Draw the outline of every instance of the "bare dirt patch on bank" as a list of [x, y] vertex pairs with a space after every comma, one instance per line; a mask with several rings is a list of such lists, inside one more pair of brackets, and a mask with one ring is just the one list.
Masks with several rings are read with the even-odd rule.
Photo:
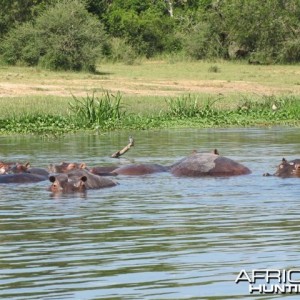
[[247, 94], [268, 95], [291, 94], [300, 95], [300, 66], [296, 65], [292, 66], [255, 66], [226, 62], [217, 62], [218, 72], [214, 73], [210, 72], [211, 62], [180, 62], [175, 64], [159, 61], [146, 61], [139, 65], [128, 66], [123, 64], [114, 64], [110, 63], [99, 66], [99, 73], [95, 74], [68, 72], [53, 72], [36, 68], [0, 66], [0, 97], [47, 96], [70, 97], [71, 95], [84, 96], [88, 93], [106, 90], [114, 93], [118, 91], [127, 96], [175, 96], [188, 93], [209, 94]]
[[174, 96], [189, 93], [221, 94], [240, 93], [251, 93], [261, 95], [286, 94], [300, 94], [300, 85], [291, 87], [279, 87], [266, 85], [253, 82], [241, 81], [209, 80], [150, 80], [152, 81], [139, 79], [131, 80], [122, 78], [118, 78], [114, 80], [95, 80], [91, 79], [77, 80], [42, 80], [42, 82], [10, 82], [0, 81], [0, 97], [44, 96], [50, 95], [68, 97], [72, 95], [83, 96], [94, 91], [107, 90], [113, 92], [120, 92], [125, 95], [132, 96], [136, 95], [145, 96]]

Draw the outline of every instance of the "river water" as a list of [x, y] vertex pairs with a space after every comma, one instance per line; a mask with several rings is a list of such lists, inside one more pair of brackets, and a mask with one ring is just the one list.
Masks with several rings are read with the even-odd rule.
[[[0, 185], [0, 299], [7, 299], [170, 299], [224, 299], [261, 298], [257, 292], [250, 295], [247, 282], [234, 283], [241, 270], [266, 269], [300, 269], [300, 178], [283, 179], [261, 176], [265, 172], [273, 173], [283, 156], [289, 159], [299, 158], [300, 128], [272, 128], [266, 129], [252, 128], [248, 129], [195, 129], [116, 132], [105, 134], [85, 134], [68, 135], [58, 139], [45, 139], [38, 137], [1, 137], [0, 160], [30, 161], [33, 166], [46, 166], [50, 163], [65, 161], [85, 162], [90, 166], [118, 163], [157, 163], [168, 165], [189, 154], [194, 149], [207, 152], [217, 147], [220, 154], [243, 163], [253, 171], [251, 175], [227, 178], [176, 178], [167, 173], [136, 177], [120, 176], [116, 179], [120, 184], [114, 188], [88, 191], [86, 196], [70, 195], [53, 198], [46, 189], [49, 183]], [[134, 136], [137, 145], [118, 161], [109, 156], [127, 144], [129, 134]], [[285, 299], [298, 297], [293, 294], [286, 295]], [[264, 299], [275, 297], [266, 294]]]

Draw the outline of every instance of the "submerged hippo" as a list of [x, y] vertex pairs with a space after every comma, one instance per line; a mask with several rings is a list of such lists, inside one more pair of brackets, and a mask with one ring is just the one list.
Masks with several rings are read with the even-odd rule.
[[31, 183], [38, 182], [42, 181], [47, 180], [48, 176], [44, 176], [36, 174], [26, 173], [18, 173], [16, 174], [6, 174], [0, 175], [0, 184], [6, 183]]
[[200, 153], [194, 152], [189, 156], [172, 165], [169, 169], [172, 174], [176, 176], [198, 177], [207, 176], [232, 176], [249, 174], [252, 172], [247, 167], [233, 160], [219, 155], [217, 149], [212, 153]]
[[281, 162], [278, 166], [276, 171], [273, 175], [268, 173], [265, 173], [264, 176], [276, 176], [284, 178], [295, 177], [299, 177], [300, 179], [300, 159], [294, 159], [296, 160], [287, 161], [284, 157]]
[[54, 193], [64, 193], [81, 192], [85, 192], [86, 188], [85, 184], [87, 180], [87, 176], [83, 176], [77, 179], [70, 179], [67, 174], [60, 174], [56, 176], [53, 176], [53, 175], [49, 177], [50, 182], [52, 182], [51, 186], [49, 188], [50, 191]]
[[37, 175], [44, 176], [46, 180], [47, 179], [49, 175], [49, 172], [44, 168], [35, 168], [31, 167], [30, 163], [28, 162], [24, 164], [17, 163], [13, 166], [10, 168], [10, 172], [13, 173], [29, 173]]
[[89, 171], [93, 174], [101, 176], [108, 176], [117, 175], [112, 173], [112, 171], [113, 171], [119, 167], [118, 165], [113, 165], [111, 166], [99, 166], [90, 168]]
[[149, 174], [162, 172], [166, 172], [168, 169], [165, 167], [161, 165], [157, 164], [131, 164], [127, 165], [121, 166], [112, 171], [113, 174], [122, 175], [144, 175]]
[[15, 162], [6, 162], [0, 161], [0, 176], [1, 174], [5, 174], [9, 173], [10, 169], [17, 163]]
[[97, 175], [93, 174], [86, 170], [82, 169], [76, 169], [78, 170], [73, 170], [67, 173], [55, 175], [50, 176], [49, 179], [52, 184], [49, 189], [50, 191], [55, 192], [61, 192], [65, 193], [74, 192], [81, 192], [87, 189], [99, 189], [103, 188], [116, 186], [117, 184], [116, 182], [108, 178], [101, 177]]
[[64, 173], [68, 172], [72, 170], [81, 169], [86, 169], [86, 164], [84, 163], [73, 163], [63, 162], [61, 163], [56, 165], [50, 164], [48, 168], [51, 174], [52, 173]]

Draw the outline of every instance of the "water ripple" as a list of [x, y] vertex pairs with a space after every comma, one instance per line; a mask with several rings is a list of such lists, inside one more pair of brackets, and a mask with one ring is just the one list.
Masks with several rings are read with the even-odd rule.
[[[115, 188], [88, 192], [85, 198], [69, 195], [52, 199], [47, 189], [48, 182], [29, 185], [0, 186], [2, 197], [0, 203], [0, 258], [1, 270], [0, 277], [1, 299], [60, 299], [235, 299], [248, 298], [255, 299], [256, 295], [249, 295], [247, 285], [233, 283], [241, 269], [270, 268], [290, 269], [297, 268], [300, 256], [299, 179], [262, 178], [262, 172], [272, 171], [283, 155], [296, 157], [298, 149], [299, 131], [294, 129], [274, 130], [251, 129], [239, 130], [220, 130], [165, 131], [134, 135], [140, 143], [140, 147], [134, 158], [129, 158], [137, 162], [151, 162], [169, 164], [183, 156], [197, 146], [195, 141], [199, 140], [209, 148], [223, 149], [226, 154], [245, 163], [254, 171], [251, 175], [232, 178], [175, 178], [169, 174], [148, 175], [141, 178], [121, 176], [117, 179], [121, 184]], [[62, 152], [73, 147], [72, 154], [75, 161], [83, 160], [83, 154], [89, 157], [89, 161], [110, 163], [110, 159], [96, 155], [96, 149], [113, 153], [122, 137], [113, 134], [102, 139], [81, 136], [80, 142], [71, 137], [58, 148]], [[56, 142], [52, 146], [40, 148], [36, 142], [38, 154], [33, 152], [31, 157], [37, 164], [53, 162], [57, 155]], [[171, 150], [168, 157], [160, 155], [163, 148]], [[9, 154], [13, 157], [20, 157], [19, 152]], [[3, 145], [9, 148], [11, 137]], [[171, 146], [180, 143], [179, 149]]]

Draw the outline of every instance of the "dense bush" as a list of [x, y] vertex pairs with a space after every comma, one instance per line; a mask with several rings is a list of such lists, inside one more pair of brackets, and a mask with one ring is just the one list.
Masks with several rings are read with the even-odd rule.
[[40, 54], [40, 48], [37, 44], [36, 33], [34, 27], [30, 23], [26, 23], [10, 31], [3, 43], [2, 42], [1, 48], [4, 60], [9, 64], [13, 65], [19, 62], [25, 63], [27, 65], [36, 65], [38, 62]]
[[[60, 68], [77, 70], [84, 69], [93, 70], [97, 59], [106, 45], [104, 31], [112, 42], [105, 50], [105, 54], [111, 59], [132, 62], [135, 56], [153, 57], [162, 53], [183, 53], [194, 59], [246, 59], [251, 63], [291, 63], [300, 61], [300, 9], [299, 0], [268, 0], [264, 1], [256, 0], [247, 1], [243, 0], [175, 0], [116, 0], [112, 1], [102, 0], [35, 0], [31, 1], [1, 0], [0, 21], [0, 38], [4, 37], [2, 44], [2, 52], [5, 60], [10, 63], [20, 62], [31, 65], [38, 63], [54, 69]], [[120, 56], [121, 52], [123, 45], [125, 54]], [[22, 25], [30, 20], [33, 24]], [[13, 53], [15, 47], [17, 52]]]
[[119, 38], [111, 38], [110, 41], [107, 53], [108, 58], [112, 61], [115, 62], [122, 62], [128, 65], [130, 65], [134, 64], [134, 63], [138, 57], [138, 55], [134, 49], [125, 39]]
[[77, 0], [66, 0], [48, 8], [38, 17], [33, 24], [26, 23], [12, 30], [3, 41], [2, 46], [2, 51], [5, 61], [11, 64], [22, 63], [29, 65], [34, 65], [38, 64], [46, 68], [52, 69], [75, 70], [82, 70], [95, 71], [96, 61], [101, 55], [103, 46], [106, 38], [103, 27], [97, 18], [88, 13], [81, 1]]
[[168, 52], [180, 49], [180, 43], [174, 34], [175, 30], [175, 20], [166, 15], [165, 13], [152, 5], [148, 3], [143, 3], [143, 5], [139, 5], [134, 9], [129, 5], [126, 7], [117, 2], [112, 4], [108, 15], [106, 18], [106, 24], [109, 34], [114, 37], [123, 38], [132, 46], [136, 53], [147, 57], [151, 57], [157, 54], [165, 51]]

